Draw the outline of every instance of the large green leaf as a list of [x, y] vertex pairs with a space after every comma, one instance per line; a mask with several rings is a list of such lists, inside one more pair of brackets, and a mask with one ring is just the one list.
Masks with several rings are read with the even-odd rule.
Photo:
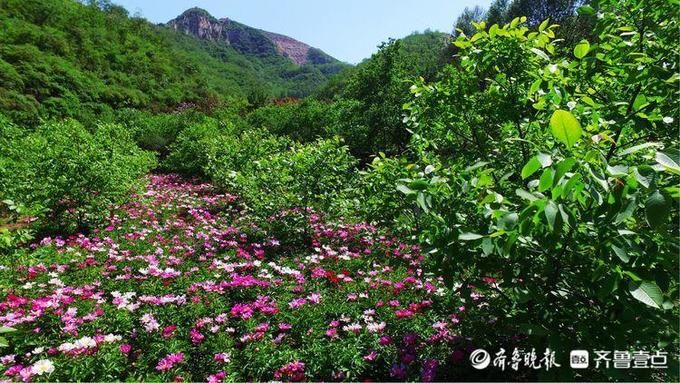
[[629, 281], [629, 290], [633, 296], [633, 297], [649, 306], [656, 308], [661, 308], [663, 304], [663, 294], [660, 288], [656, 284], [655, 282], [649, 281]]
[[550, 126], [553, 134], [557, 140], [563, 143], [568, 147], [573, 146], [581, 136], [583, 132], [579, 121], [569, 111], [561, 110], [556, 110], [553, 114], [550, 120]]
[[680, 167], [675, 160], [666, 154], [662, 152], [657, 152], [655, 157], [656, 161], [664, 167], [668, 171], [676, 174], [680, 174]]
[[549, 169], [544, 170], [540, 178], [538, 188], [539, 192], [543, 192], [547, 190], [552, 186], [554, 174], [555, 174], [554, 170], [553, 170], [549, 168]]
[[558, 208], [556, 204], [552, 201], [548, 201], [544, 209], [544, 213], [548, 221], [548, 224], [552, 230], [555, 226], [558, 210]]
[[574, 48], [574, 56], [580, 59], [586, 56], [590, 49], [590, 45], [588, 41], [586, 40], [581, 40]]
[[666, 220], [670, 212], [671, 204], [669, 200], [658, 190], [657, 190], [649, 196], [645, 202], [645, 211], [646, 219], [650, 227], [655, 228], [663, 224]]
[[458, 238], [459, 240], [464, 241], [471, 241], [479, 239], [484, 237], [484, 236], [474, 233], [461, 233]]
[[526, 179], [542, 167], [541, 163], [538, 158], [534, 156], [526, 163], [521, 172], [522, 179]]
[[630, 259], [625, 248], [620, 247], [613, 244], [611, 244], [611, 247], [615, 255], [625, 263], [628, 263]]

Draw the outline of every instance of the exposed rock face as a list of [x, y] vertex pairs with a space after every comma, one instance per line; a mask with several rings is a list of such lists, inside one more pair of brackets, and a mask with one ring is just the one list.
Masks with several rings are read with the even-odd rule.
[[203, 9], [197, 8], [191, 8], [166, 24], [173, 29], [195, 36], [200, 39], [222, 42], [231, 46], [241, 52], [262, 56], [277, 54], [290, 59], [294, 64], [303, 65], [308, 63], [319, 64], [336, 62], [338, 61], [320, 50], [287, 36], [270, 32], [259, 30], [226, 18], [216, 19]]
[[291, 59], [295, 63], [299, 65], [307, 63], [310, 46], [306, 44], [287, 36], [269, 32], [264, 32], [265, 35], [275, 43], [280, 54]]
[[223, 30], [223, 26], [221, 21], [214, 18], [206, 11], [199, 8], [191, 8], [175, 19], [166, 24], [176, 30], [189, 34], [191, 34], [201, 39], [210, 40], [218, 40], [221, 38]]

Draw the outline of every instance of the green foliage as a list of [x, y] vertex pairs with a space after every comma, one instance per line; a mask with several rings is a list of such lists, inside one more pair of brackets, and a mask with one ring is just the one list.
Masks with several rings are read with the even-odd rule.
[[107, 124], [99, 125], [94, 133], [89, 132], [79, 124], [73, 121], [47, 123], [30, 133], [17, 132], [12, 126], [3, 125], [3, 152], [0, 156], [0, 194], [3, 198], [25, 206], [33, 212], [44, 211], [49, 219], [42, 223], [48, 226], [58, 226], [69, 229], [80, 229], [105, 217], [109, 208], [114, 204], [123, 202], [133, 187], [138, 186], [139, 178], [155, 165], [154, 156], [137, 148], [127, 131], [118, 125]]
[[163, 167], [170, 171], [190, 176], [199, 176], [203, 175], [203, 167], [207, 163], [209, 152], [208, 146], [214, 138], [220, 134], [220, 129], [215, 121], [205, 121], [207, 122], [192, 125], [180, 132], [176, 140], [169, 148], [169, 154], [163, 163]]
[[203, 111], [209, 111], [236, 97], [247, 97], [252, 90], [259, 89], [268, 97], [292, 95], [303, 96], [312, 92], [347, 64], [325, 61], [314, 52], [318, 64], [298, 66], [276, 52], [276, 48], [263, 32], [231, 21], [229, 33], [239, 33], [238, 45], [233, 46], [198, 40], [165, 27], [154, 25], [139, 17], [129, 17], [125, 9], [105, 1], [91, 2], [87, 4], [72, 0], [4, 0], [0, 9], [0, 86], [0, 110], [14, 121], [24, 125], [35, 126], [47, 118], [73, 117], [88, 126], [94, 126], [100, 120], [110, 120], [114, 110], [128, 108], [167, 112], [187, 103]]
[[216, 179], [217, 183], [228, 183], [238, 195], [242, 196], [246, 205], [252, 208], [255, 214], [268, 216], [287, 208], [304, 208], [311, 207], [326, 211], [334, 199], [343, 193], [353, 176], [353, 168], [357, 161], [348, 152], [347, 148], [337, 139], [321, 140], [303, 145], [294, 144], [290, 149], [275, 153], [271, 153], [248, 164], [239, 171], [231, 174], [227, 179]]
[[332, 105], [309, 98], [299, 102], [293, 100], [290, 102], [279, 105], [271, 105], [256, 109], [245, 118], [251, 126], [258, 128], [266, 129], [273, 134], [281, 136], [288, 136], [292, 139], [301, 142], [308, 142], [313, 141], [320, 137], [327, 137], [327, 127], [335, 123], [336, 117], [333, 112]]
[[[435, 83], [415, 82], [408, 121], [414, 133], [411, 145], [417, 168], [425, 169], [415, 177], [400, 180], [396, 189], [422, 211], [414, 220], [421, 225], [420, 238], [433, 256], [432, 265], [452, 283], [462, 280], [462, 291], [480, 293], [491, 303], [485, 314], [497, 317], [496, 332], [525, 335], [528, 343], [565, 351], [576, 348], [663, 348], [677, 338], [676, 315], [678, 257], [678, 176], [674, 150], [659, 151], [659, 146], [677, 147], [678, 90], [677, 85], [677, 21], [671, 18], [673, 5], [664, 1], [630, 2], [594, 1], [600, 16], [596, 24], [597, 40], [564, 47], [554, 45], [556, 26], [544, 21], [533, 32], [522, 24], [529, 20], [520, 17], [503, 26], [477, 23], [473, 34], [458, 37], [459, 62], [445, 71], [448, 76]], [[592, 323], [606, 323], [605, 327], [592, 328]], [[630, 377], [643, 372], [632, 371]]]
[[433, 80], [445, 62], [444, 53], [448, 36], [439, 32], [426, 31], [422, 33], [416, 33], [399, 40], [390, 40], [380, 46], [380, 50], [355, 68], [340, 73], [339, 77], [331, 80], [326, 88], [318, 92], [319, 96], [326, 99], [334, 99], [342, 103], [334, 108], [337, 112], [335, 122], [330, 127], [332, 132], [346, 138], [349, 147], [354, 155], [367, 162], [370, 156], [378, 152], [390, 154], [400, 153], [408, 140], [408, 133], [402, 126], [402, 106], [407, 100], [409, 81], [419, 76]]

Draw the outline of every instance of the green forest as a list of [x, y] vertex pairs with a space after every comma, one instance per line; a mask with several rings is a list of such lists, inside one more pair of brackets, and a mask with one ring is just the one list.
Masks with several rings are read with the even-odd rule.
[[[228, 30], [240, 43], [203, 40], [134, 15], [107, 0], [0, 0], [0, 381], [543, 381], [675, 381], [679, 380], [680, 160], [680, 0], [499, 0], [452, 15], [450, 33], [427, 30], [398, 39], [387, 38], [371, 57], [356, 65], [345, 64], [312, 47], [299, 65], [279, 53], [266, 33], [233, 21]], [[216, 19], [195, 7], [182, 14]], [[585, 359], [574, 359], [574, 350], [585, 352]]]

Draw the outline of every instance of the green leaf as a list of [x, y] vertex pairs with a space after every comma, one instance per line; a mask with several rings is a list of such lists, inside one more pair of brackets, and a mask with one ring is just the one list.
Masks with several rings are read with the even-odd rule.
[[540, 57], [548, 61], [550, 60], [549, 56], [543, 51], [539, 49], [535, 48], [531, 48], [530, 50], [534, 53], [538, 55]]
[[630, 259], [625, 249], [617, 246], [611, 243], [611, 247], [615, 255], [625, 263], [628, 263]]
[[556, 218], [558, 211], [557, 205], [552, 201], [548, 201], [544, 209], [544, 213], [548, 221], [548, 223], [551, 229], [555, 227]]
[[529, 90], [529, 94], [532, 95], [535, 93], [539, 90], [542, 83], [542, 80], [539, 78], [533, 82]]
[[649, 188], [654, 179], [656, 175], [652, 167], [647, 166], [638, 168], [634, 168], [633, 173], [635, 178], [637, 182], [644, 186], [645, 188]]
[[651, 228], [655, 228], [661, 226], [666, 220], [670, 212], [671, 204], [669, 200], [658, 190], [657, 190], [649, 196], [645, 202], [645, 213], [647, 222]]
[[581, 40], [574, 48], [574, 56], [578, 58], [579, 59], [581, 59], [586, 56], [590, 49], [590, 45], [588, 41], [586, 40]]
[[529, 201], [534, 201], [538, 199], [535, 195], [525, 190], [521, 189], [516, 189], [516, 195], [520, 197]]
[[669, 156], [662, 152], [657, 152], [655, 157], [656, 161], [664, 167], [668, 171], [675, 174], [680, 174], [680, 166]]
[[422, 208], [425, 213], [429, 213], [429, 207], [425, 199], [425, 194], [423, 193], [418, 193], [417, 200], [417, 204]]
[[548, 27], [549, 19], [547, 19], [540, 23], [539, 28], [538, 27], [539, 32], [541, 32], [546, 29], [547, 25]]
[[576, 164], [576, 160], [572, 158], [567, 158], [558, 163], [554, 180], [555, 182], [559, 182], [564, 175], [573, 168], [573, 166]]
[[638, 111], [644, 107], [648, 104], [646, 96], [644, 94], [641, 94], [637, 95], [633, 103], [633, 109], [634, 111]]
[[15, 328], [3, 326], [0, 326], [0, 334], [5, 333], [9, 333], [18, 331]]
[[484, 236], [479, 234], [473, 233], [461, 233], [458, 238], [459, 240], [464, 241], [471, 241], [479, 239], [484, 237]]
[[402, 184], [398, 184], [400, 185], [397, 185], [396, 189], [406, 195], [410, 195], [415, 193], [417, 192], [411, 189], [407, 186]]
[[543, 192], [551, 187], [553, 182], [553, 178], [555, 173], [554, 170], [550, 169], [545, 169], [547, 170], [544, 170], [540, 178], [538, 188], [539, 192]]
[[647, 305], [656, 308], [660, 308], [663, 304], [663, 294], [659, 287], [657, 286], [655, 282], [649, 281], [642, 281], [638, 282], [630, 281], [629, 284], [629, 290], [633, 297]]
[[588, 5], [583, 5], [585, 6], [582, 6], [577, 9], [577, 13], [583, 15], [593, 15], [596, 13], [595, 12], [594, 8]]
[[617, 156], [623, 156], [634, 153], [641, 150], [652, 147], [658, 147], [662, 145], [660, 143], [652, 142], [647, 142], [649, 143], [645, 143], [637, 145], [636, 145], [618, 153]]
[[512, 230], [515, 226], [517, 222], [519, 219], [519, 215], [516, 213], [512, 212], [512, 213], [505, 214], [504, 216], [499, 219], [499, 228], [508, 230]]
[[526, 163], [521, 172], [522, 179], [526, 179], [537, 171], [542, 167], [541, 163], [538, 158], [534, 156]]
[[550, 166], [553, 163], [552, 158], [550, 155], [543, 153], [538, 153], [536, 157], [540, 163], [543, 168]]
[[583, 132], [579, 121], [569, 111], [561, 110], [556, 110], [553, 114], [550, 120], [550, 126], [553, 134], [557, 140], [563, 143], [569, 148], [574, 145], [581, 136]]
[[416, 190], [424, 190], [428, 188], [428, 182], [424, 180], [415, 180], [408, 184], [409, 188]]

